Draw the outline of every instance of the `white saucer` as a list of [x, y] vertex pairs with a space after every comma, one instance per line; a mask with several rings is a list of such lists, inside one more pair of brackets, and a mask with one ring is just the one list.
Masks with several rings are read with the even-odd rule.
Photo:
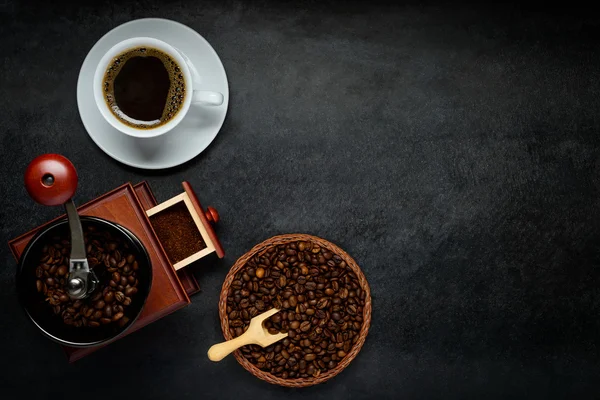
[[[80, 116], [85, 127], [92, 140], [108, 155], [124, 164], [145, 169], [161, 169], [173, 167], [185, 163], [199, 154], [214, 140], [225, 119], [229, 98], [228, 82], [224, 68], [216, 52], [202, 36], [190, 28], [180, 23], [164, 19], [139, 19], [120, 25], [103, 36], [92, 48], [83, 62], [77, 83], [77, 99]], [[112, 127], [103, 117], [95, 104], [92, 85], [94, 75], [97, 64], [105, 53], [118, 42], [135, 36], [153, 37], [166, 42], [182, 51], [191, 60], [197, 72], [191, 71], [202, 85], [202, 90], [216, 91], [223, 94], [225, 100], [221, 106], [202, 106], [195, 104], [191, 106], [186, 116], [178, 126], [165, 134], [155, 138], [137, 139], [126, 135]]]

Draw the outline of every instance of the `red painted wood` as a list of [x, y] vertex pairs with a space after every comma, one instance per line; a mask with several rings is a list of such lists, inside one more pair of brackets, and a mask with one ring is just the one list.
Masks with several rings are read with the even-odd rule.
[[220, 218], [218, 213], [216, 209], [210, 206], [208, 206], [207, 209], [206, 213], [205, 213], [207, 220], [213, 224], [215, 224], [218, 222]]
[[[63, 204], [73, 197], [77, 187], [78, 179], [76, 170], [73, 164], [64, 156], [57, 154], [46, 154], [37, 157], [29, 164], [25, 172], [24, 180], [26, 189], [31, 197], [37, 202], [44, 205], [51, 206], [59, 205]], [[43, 182], [45, 176], [52, 177], [53, 182]]]

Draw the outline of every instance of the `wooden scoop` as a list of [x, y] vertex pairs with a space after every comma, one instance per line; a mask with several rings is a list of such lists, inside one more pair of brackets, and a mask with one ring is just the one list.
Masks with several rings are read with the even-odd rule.
[[280, 311], [280, 310], [274, 308], [251, 319], [250, 324], [246, 332], [240, 336], [228, 341], [213, 345], [208, 351], [208, 358], [212, 361], [218, 362], [235, 350], [245, 345], [252, 344], [257, 344], [263, 347], [268, 346], [288, 336], [288, 333], [281, 333], [273, 335], [268, 333], [267, 329], [263, 327], [263, 322], [268, 318]]

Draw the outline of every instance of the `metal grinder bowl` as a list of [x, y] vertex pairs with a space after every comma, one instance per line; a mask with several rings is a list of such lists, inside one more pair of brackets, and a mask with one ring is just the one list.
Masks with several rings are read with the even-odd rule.
[[[152, 282], [152, 268], [149, 256], [145, 248], [139, 239], [127, 229], [115, 223], [97, 217], [81, 216], [81, 222], [85, 232], [86, 227], [92, 225], [99, 231], [109, 231], [116, 241], [129, 244], [129, 249], [140, 265], [137, 271], [138, 287], [138, 292], [132, 296], [132, 303], [126, 308], [125, 315], [130, 319], [128, 323], [121, 327], [113, 323], [94, 328], [69, 326], [65, 324], [60, 316], [53, 313], [51, 307], [46, 303], [44, 293], [38, 293], [35, 285], [36, 279], [35, 272], [43, 247], [52, 237], [57, 236], [65, 239], [69, 239], [69, 225], [66, 219], [55, 222], [40, 232], [29, 242], [21, 256], [18, 264], [16, 280], [18, 296], [21, 304], [33, 323], [49, 338], [63, 345], [75, 347], [88, 347], [100, 345], [113, 340], [123, 335], [134, 323], [139, 316], [149, 295]], [[106, 273], [100, 279], [99, 291], [108, 283], [110, 274]]]

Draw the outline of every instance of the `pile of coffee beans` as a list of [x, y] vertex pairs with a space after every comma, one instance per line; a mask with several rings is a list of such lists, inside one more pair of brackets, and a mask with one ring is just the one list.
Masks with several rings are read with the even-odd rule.
[[138, 262], [133, 254], [129, 250], [129, 244], [117, 241], [108, 231], [98, 231], [95, 226], [86, 226], [84, 230], [84, 237], [88, 262], [91, 269], [92, 268], [101, 282], [91, 297], [75, 300], [67, 296], [66, 283], [69, 272], [70, 241], [66, 239], [56, 236], [52, 238], [43, 246], [39, 263], [35, 271], [37, 292], [41, 293], [54, 314], [61, 318], [65, 324], [77, 327], [87, 327], [94, 328], [104, 325], [115, 324], [121, 327], [128, 323], [127, 310], [138, 290], [137, 272], [139, 268]]
[[288, 337], [266, 348], [256, 345], [244, 346], [241, 350], [244, 357], [260, 369], [285, 379], [316, 377], [333, 368], [347, 355], [358, 338], [363, 322], [363, 308], [365, 303], [366, 293], [360, 286], [356, 275], [341, 257], [311, 242], [299, 241], [273, 247], [249, 260], [236, 274], [228, 292], [227, 307], [230, 334], [235, 338], [246, 331], [253, 317], [272, 308], [282, 310], [263, 323], [271, 334], [288, 332]]

